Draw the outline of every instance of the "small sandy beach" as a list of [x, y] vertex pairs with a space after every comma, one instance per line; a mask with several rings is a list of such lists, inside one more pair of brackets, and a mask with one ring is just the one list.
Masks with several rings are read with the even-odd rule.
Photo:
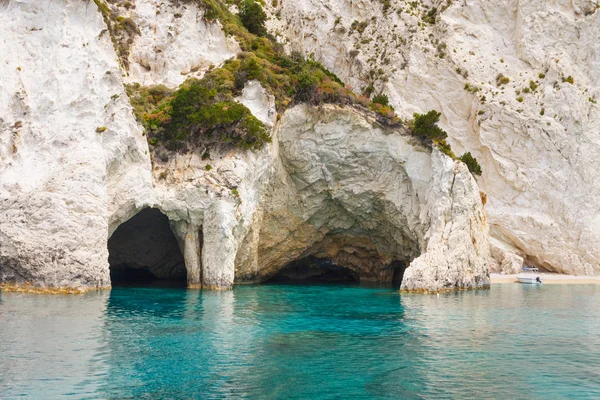
[[[544, 284], [600, 284], [600, 276], [582, 276], [568, 275], [549, 273], [539, 273], [538, 275], [542, 280]], [[490, 276], [491, 284], [518, 283], [517, 274], [505, 275], [496, 273], [492, 273]]]

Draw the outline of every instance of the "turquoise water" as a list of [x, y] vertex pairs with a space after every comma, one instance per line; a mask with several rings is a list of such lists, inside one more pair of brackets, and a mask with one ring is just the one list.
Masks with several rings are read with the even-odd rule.
[[0, 398], [119, 398], [371, 399], [454, 398], [542, 399], [563, 398], [600, 398], [600, 286], [532, 286], [509, 284], [493, 286], [490, 291], [462, 292], [437, 296], [396, 294], [390, 290], [342, 286], [309, 286], [275, 285], [238, 287], [233, 291], [220, 293], [173, 289], [121, 289], [81, 296], [49, 296], [0, 293]]

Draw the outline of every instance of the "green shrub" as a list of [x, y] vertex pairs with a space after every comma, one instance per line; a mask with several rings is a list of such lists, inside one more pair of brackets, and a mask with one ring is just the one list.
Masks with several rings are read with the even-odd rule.
[[170, 106], [170, 120], [164, 125], [165, 131], [165, 139], [170, 140], [176, 140], [185, 138], [191, 135], [202, 136], [209, 141], [216, 140], [225, 143], [230, 143], [237, 147], [248, 149], [260, 148], [264, 143], [270, 142], [270, 136], [261, 122], [255, 118], [245, 106], [230, 99], [224, 100], [227, 96], [217, 90], [214, 84], [219, 82], [211, 79], [210, 75], [207, 79], [193, 80], [176, 92]]
[[431, 140], [432, 141], [447, 139], [447, 133], [442, 129], [437, 126], [441, 113], [434, 110], [432, 110], [425, 114], [414, 114], [414, 119], [411, 126], [413, 135], [423, 139]]
[[456, 159], [456, 155], [453, 152], [450, 145], [445, 140], [441, 140], [437, 142], [437, 146], [440, 151], [453, 159]]
[[389, 9], [391, 5], [390, 0], [379, 0], [383, 7], [383, 12], [386, 13]]
[[379, 94], [379, 95], [374, 96], [372, 100], [373, 103], [380, 104], [383, 106], [389, 106], [389, 99], [387, 95], [383, 94]]
[[529, 88], [533, 91], [535, 91], [539, 86], [535, 81], [531, 80], [529, 82]]
[[265, 36], [267, 32], [265, 25], [264, 26], [267, 16], [260, 4], [253, 0], [244, 0], [239, 13], [239, 18], [243, 25], [249, 32], [259, 36]]
[[497, 86], [499, 86], [507, 84], [510, 82], [510, 79], [502, 74], [503, 73], [501, 73], [497, 75], [496, 80]]
[[144, 121], [144, 114], [154, 111], [162, 101], [172, 95], [173, 91], [165, 86], [161, 85], [146, 87], [141, 86], [138, 82], [133, 84], [125, 86], [127, 95], [129, 96], [130, 102], [134, 110], [134, 114], [140, 123]]
[[298, 77], [297, 82], [295, 86], [295, 100], [298, 102], [309, 102], [313, 101], [316, 94], [319, 82], [316, 76], [314, 76], [311, 72], [307, 70], [303, 70]]
[[571, 84], [574, 84], [574, 78], [571, 76], [567, 76], [569, 77], [562, 77], [562, 82], [567, 82]]
[[351, 33], [355, 30], [359, 32], [359, 33], [363, 33], [366, 28], [367, 27], [369, 22], [368, 21], [364, 21], [360, 22], [356, 20], [352, 22], [350, 32]]
[[422, 18], [423, 21], [428, 23], [431, 24], [435, 24], [436, 20], [437, 8], [434, 7], [428, 11]]
[[476, 93], [480, 91], [480, 88], [476, 86], [472, 85], [468, 83], [466, 83], [464, 87], [465, 90], [471, 93]]
[[472, 156], [470, 152], [466, 152], [458, 159], [460, 160], [466, 164], [470, 172], [475, 175], [480, 175], [482, 174], [482, 170], [476, 158]]
[[192, 79], [187, 81], [173, 94], [162, 86], [146, 88], [135, 85], [128, 86], [127, 90], [136, 115], [144, 124], [150, 145], [163, 145], [170, 149], [175, 150], [183, 148], [186, 141], [200, 141], [206, 144], [217, 143], [229, 143], [236, 147], [244, 149], [255, 149], [270, 141], [270, 136], [261, 122], [257, 120], [245, 106], [232, 100], [232, 74], [221, 70], [215, 70], [208, 73], [202, 80]]

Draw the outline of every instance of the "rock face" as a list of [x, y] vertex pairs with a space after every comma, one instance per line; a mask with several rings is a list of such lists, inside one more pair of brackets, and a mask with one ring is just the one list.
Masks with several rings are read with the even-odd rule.
[[135, 21], [140, 33], [134, 39], [128, 59], [129, 71], [125, 81], [145, 85], [163, 84], [172, 87], [176, 87], [189, 77], [201, 77], [207, 69], [235, 56], [239, 51], [239, 47], [234, 40], [225, 36], [219, 24], [205, 21], [204, 12], [193, 5], [186, 5], [182, 2], [174, 2], [154, 0], [136, 0], [134, 8], [129, 9], [119, 8], [120, 13]]
[[442, 127], [450, 134], [449, 142], [458, 155], [468, 150], [478, 159], [484, 172], [477, 182], [489, 199], [486, 207], [492, 235], [499, 244], [499, 265], [518, 264], [519, 257], [555, 272], [600, 275], [599, 182], [600, 99], [600, 11], [596, 2], [588, 0], [558, 0], [549, 2], [512, 0], [426, 1], [421, 4], [395, 0], [380, 2], [361, 0], [302, 0], [279, 2], [270, 22], [271, 29], [288, 48], [312, 55], [358, 91], [365, 89], [386, 93], [401, 117], [410, 118], [413, 113], [436, 109], [442, 113]]
[[[0, 38], [0, 53], [15, 54], [0, 66], [0, 283], [31, 283], [45, 287], [97, 288], [110, 286], [109, 265], [128, 264], [155, 250], [153, 243], [164, 235], [171, 237], [162, 223], [158, 236], [135, 234], [138, 219], [151, 214], [167, 219], [180, 253], [172, 242], [163, 256], [173, 260], [171, 269], [157, 269], [150, 259], [143, 266], [167, 278], [183, 260], [189, 287], [230, 288], [233, 284], [266, 280], [292, 261], [311, 256], [327, 258], [352, 270], [361, 280], [390, 282], [398, 266], [407, 266], [402, 286], [405, 290], [441, 290], [487, 286], [490, 261], [487, 224], [479, 190], [465, 165], [422, 146], [402, 128], [392, 129], [378, 125], [368, 113], [350, 108], [296, 106], [276, 118], [273, 99], [257, 82], [249, 82], [239, 100], [267, 125], [273, 125], [273, 143], [258, 152], [240, 152], [227, 147], [211, 149], [208, 158], [200, 151], [177, 154], [159, 148], [149, 149], [141, 128], [133, 115], [122, 84], [126, 82], [178, 84], [182, 73], [196, 56], [217, 63], [228, 55], [221, 51], [229, 41], [199, 19], [196, 6], [176, 6], [143, 0], [138, 0], [128, 14], [141, 30], [130, 47], [128, 73], [121, 68], [102, 17], [94, 2], [55, 0], [47, 1], [0, 1]], [[189, 33], [218, 44], [192, 56], [180, 48]], [[176, 46], [160, 52], [150, 63], [147, 57], [157, 42]], [[139, 252], [127, 253], [125, 242], [142, 248]], [[115, 244], [122, 235], [137, 236]], [[135, 69], [147, 61], [150, 70]], [[176, 9], [181, 17], [168, 16]], [[161, 13], [149, 12], [155, 6]], [[168, 34], [160, 30], [168, 25]]]
[[406, 290], [433, 290], [482, 287], [488, 284], [489, 254], [487, 226], [477, 186], [464, 164], [453, 161], [436, 150], [432, 152], [424, 148], [403, 130], [383, 128], [355, 110], [327, 106], [317, 109], [304, 106], [298, 106], [286, 112], [277, 128], [279, 153], [273, 178], [261, 203], [259, 226], [259, 235], [250, 234], [246, 246], [258, 248], [246, 257], [239, 257], [236, 266], [236, 278], [240, 281], [264, 280], [293, 260], [310, 256], [329, 258], [339, 265], [344, 265], [360, 276], [361, 281], [392, 281], [394, 263], [399, 261], [408, 266], [401, 287]]
[[51, 1], [41, 4], [36, 1], [0, 2], [0, 16], [3, 22], [0, 27], [0, 52], [7, 56], [0, 66], [0, 211], [0, 281], [32, 281], [55, 287], [110, 286], [106, 246], [109, 208], [118, 209], [126, 202], [136, 202], [138, 196], [147, 196], [152, 185], [147, 144], [140, 127], [135, 120], [121, 81], [121, 73], [112, 44], [101, 15], [93, 2], [77, 1]]

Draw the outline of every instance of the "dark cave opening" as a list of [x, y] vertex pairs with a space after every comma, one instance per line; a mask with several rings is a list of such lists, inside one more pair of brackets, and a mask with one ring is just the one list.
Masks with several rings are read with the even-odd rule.
[[187, 273], [183, 256], [177, 240], [170, 227], [168, 218], [159, 209], [146, 208], [118, 227], [108, 241], [110, 276], [112, 286], [150, 286], [187, 287]]
[[360, 282], [360, 276], [348, 268], [335, 264], [332, 260], [325, 258], [318, 258], [313, 256], [309, 256], [304, 258], [292, 261], [265, 282], [270, 283], [287, 283], [310, 284], [318, 283], [343, 284], [356, 284]]
[[404, 261], [403, 261], [396, 260], [392, 262], [393, 273], [392, 282], [392, 286], [395, 290], [399, 290], [401, 286], [402, 281], [407, 265]]

